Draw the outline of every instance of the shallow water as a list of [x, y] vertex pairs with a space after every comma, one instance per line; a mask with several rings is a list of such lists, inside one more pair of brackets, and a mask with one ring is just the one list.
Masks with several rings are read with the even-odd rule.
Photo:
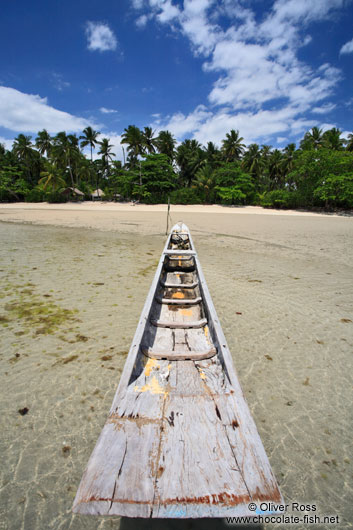
[[[0, 486], [0, 529], [163, 528], [220, 528], [221, 521], [157, 522], [88, 517], [71, 514], [71, 506], [83, 471], [108, 413], [126, 357], [165, 239], [162, 234], [147, 236], [129, 233], [0, 223], [0, 321], [1, 339], [0, 362], [1, 413], [0, 420], [1, 481]], [[315, 247], [309, 248], [304, 237], [293, 231], [292, 240], [266, 242], [256, 231], [245, 238], [205, 233], [195, 228], [194, 239], [209, 287], [234, 359], [239, 378], [285, 500], [316, 504], [319, 515], [340, 514], [340, 528], [348, 527], [352, 519], [352, 415], [351, 411], [353, 324], [352, 309], [352, 260], [347, 258], [345, 249], [346, 239], [335, 236], [336, 249], [323, 259]]]

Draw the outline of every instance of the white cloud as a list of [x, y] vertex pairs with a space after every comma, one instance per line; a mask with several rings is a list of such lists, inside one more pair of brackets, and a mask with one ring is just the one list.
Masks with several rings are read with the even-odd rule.
[[149, 19], [149, 18], [146, 14], [139, 16], [136, 21], [136, 25], [140, 28], [144, 28], [146, 25]]
[[53, 72], [52, 77], [54, 87], [60, 92], [67, 88], [68, 88], [71, 86], [70, 82], [64, 80], [63, 76], [62, 75], [55, 72]]
[[323, 132], [324, 132], [331, 129], [336, 127], [336, 125], [332, 123], [321, 123], [319, 126], [320, 130], [321, 128]]
[[186, 116], [183, 113], [179, 112], [168, 118], [161, 122], [159, 115], [151, 127], [157, 131], [167, 129], [179, 140], [183, 139], [184, 136], [189, 133], [197, 132], [205, 121], [212, 116], [211, 112], [207, 110], [205, 106], [199, 105], [193, 112]]
[[205, 106], [201, 105], [187, 115], [176, 113], [163, 120], [158, 119], [151, 124], [157, 133], [161, 130], [168, 130], [174, 134], [177, 140], [181, 141], [186, 137], [193, 137], [205, 146], [209, 140], [220, 146], [227, 132], [232, 129], [239, 130], [245, 144], [255, 143], [271, 143], [278, 135], [283, 138], [286, 134], [286, 139], [301, 134], [316, 125], [320, 125], [318, 121], [299, 117], [296, 106], [289, 106], [276, 110], [245, 111], [236, 113], [230, 108], [224, 108], [214, 112], [209, 111]]
[[274, 4], [273, 8], [274, 14], [274, 18], [279, 21], [288, 20], [292, 22], [310, 22], [313, 20], [318, 20], [326, 18], [333, 9], [337, 9], [343, 6], [345, 0], [277, 0]]
[[7, 150], [11, 150], [12, 149], [13, 139], [9, 139], [2, 137], [0, 137], [0, 144], [4, 145]]
[[279, 144], [284, 144], [289, 141], [288, 140], [286, 137], [285, 137], [277, 137], [276, 141], [278, 145]]
[[92, 51], [114, 51], [117, 47], [117, 40], [113, 32], [107, 24], [99, 22], [94, 22], [88, 21], [86, 24], [86, 34], [88, 41], [88, 49]]
[[102, 107], [99, 109], [101, 113], [106, 114], [108, 114], [117, 113], [118, 111], [114, 109], [110, 109], [105, 107]]
[[[122, 137], [113, 131], [114, 132], [109, 132], [102, 134], [102, 133], [98, 135], [97, 139], [101, 142], [103, 138], [109, 138], [109, 143], [113, 146], [112, 151], [114, 154], [113, 159], [119, 160], [123, 161], [123, 150], [121, 145], [121, 141]], [[95, 149], [93, 153], [93, 160], [99, 159], [101, 155], [97, 155], [100, 149], [99, 143]], [[86, 155], [86, 156], [90, 157], [90, 150], [87, 146], [83, 151]]]
[[[210, 109], [201, 104], [186, 116], [181, 113], [159, 120], [158, 127], [162, 124], [180, 139], [189, 133], [202, 142], [212, 140], [218, 143], [230, 129], [238, 129], [249, 143], [264, 138], [296, 135], [318, 123], [314, 120], [307, 120], [306, 113], [311, 111], [317, 114], [329, 113], [334, 107], [323, 102], [331, 96], [341, 77], [340, 71], [329, 64], [314, 68], [298, 58], [298, 50], [310, 43], [309, 24], [328, 18], [344, 5], [345, 0], [275, 0], [267, 15], [261, 20], [256, 19], [255, 14], [243, 0], [224, 0], [221, 4], [213, 0], [184, 0], [183, 7], [174, 6], [170, 0], [146, 0], [144, 6], [149, 6], [148, 16], [179, 31], [188, 38], [194, 55], [205, 57], [203, 68], [205, 72], [220, 73], [210, 90], [209, 97]], [[222, 16], [222, 28], [217, 24]]]
[[311, 109], [312, 114], [313, 113], [320, 114], [326, 114], [332, 111], [336, 108], [336, 104], [331, 103], [327, 103], [319, 107], [315, 107]]
[[135, 9], [140, 9], [142, 8], [144, 4], [144, 0], [132, 0], [132, 4]]
[[340, 50], [340, 54], [346, 54], [353, 53], [353, 38], [352, 40], [347, 42], [342, 46]]
[[161, 10], [157, 17], [158, 19], [161, 23], [165, 23], [171, 21], [180, 15], [180, 12], [178, 7], [174, 6], [170, 0], [166, 0], [163, 2], [158, 2], [159, 6], [158, 6]]
[[0, 86], [0, 126], [18, 132], [37, 132], [44, 128], [51, 133], [55, 133], [62, 131], [79, 132], [89, 125], [96, 126], [88, 120], [56, 109], [48, 104], [47, 98], [43, 98], [38, 95], [28, 94], [24, 93], [12, 88]]

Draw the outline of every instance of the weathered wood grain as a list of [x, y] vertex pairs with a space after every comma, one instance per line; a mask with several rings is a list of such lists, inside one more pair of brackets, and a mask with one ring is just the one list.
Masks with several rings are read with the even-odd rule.
[[[185, 225], [179, 224], [174, 227], [164, 249], [139, 322], [109, 416], [90, 459], [77, 493], [73, 508], [74, 512], [101, 515], [123, 515], [131, 517], [218, 517], [254, 514], [247, 509], [249, 501], [264, 501], [281, 502], [282, 498], [261, 441], [240, 387], [225, 338], [208, 290], [192, 239]], [[170, 262], [177, 264], [172, 271]]]
[[210, 348], [207, 350], [194, 351], [185, 349], [181, 350], [175, 349], [171, 351], [157, 351], [150, 348], [146, 349], [142, 348], [142, 353], [148, 357], [156, 359], [177, 360], [190, 360], [195, 361], [200, 360], [207, 359], [214, 356], [218, 351], [214, 348]]
[[201, 328], [207, 325], [207, 319], [201, 319], [197, 321], [183, 322], [171, 322], [167, 320], [163, 321], [164, 320], [151, 320], [151, 322], [154, 326], [159, 327], [170, 328], [172, 329]]

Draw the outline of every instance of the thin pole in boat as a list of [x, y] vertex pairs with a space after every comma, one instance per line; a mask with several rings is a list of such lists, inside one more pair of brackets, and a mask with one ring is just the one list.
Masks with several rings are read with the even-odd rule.
[[166, 235], [168, 235], [168, 225], [170, 213], [170, 197], [168, 197], [168, 201], [167, 216], [167, 222], [166, 231]]

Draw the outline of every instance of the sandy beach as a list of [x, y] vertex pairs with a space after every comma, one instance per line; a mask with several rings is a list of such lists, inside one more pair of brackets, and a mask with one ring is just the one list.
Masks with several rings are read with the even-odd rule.
[[[154, 521], [92, 518], [71, 514], [71, 507], [81, 476], [107, 416], [145, 298], [164, 244], [167, 218], [165, 205], [153, 206], [109, 203], [25, 204], [0, 204], [0, 320], [1, 338], [0, 361], [1, 412], [0, 423], [1, 478], [0, 489], [0, 529], [75, 529], [221, 528], [223, 521]], [[317, 505], [316, 515], [339, 515], [339, 528], [352, 528], [352, 406], [353, 296], [353, 217], [304, 212], [264, 210], [258, 207], [230, 208], [219, 206], [177, 206], [171, 205], [171, 222], [183, 220], [191, 230], [210, 291], [232, 353], [238, 376], [286, 503], [297, 502]], [[314, 528], [327, 528], [322, 523]]]

